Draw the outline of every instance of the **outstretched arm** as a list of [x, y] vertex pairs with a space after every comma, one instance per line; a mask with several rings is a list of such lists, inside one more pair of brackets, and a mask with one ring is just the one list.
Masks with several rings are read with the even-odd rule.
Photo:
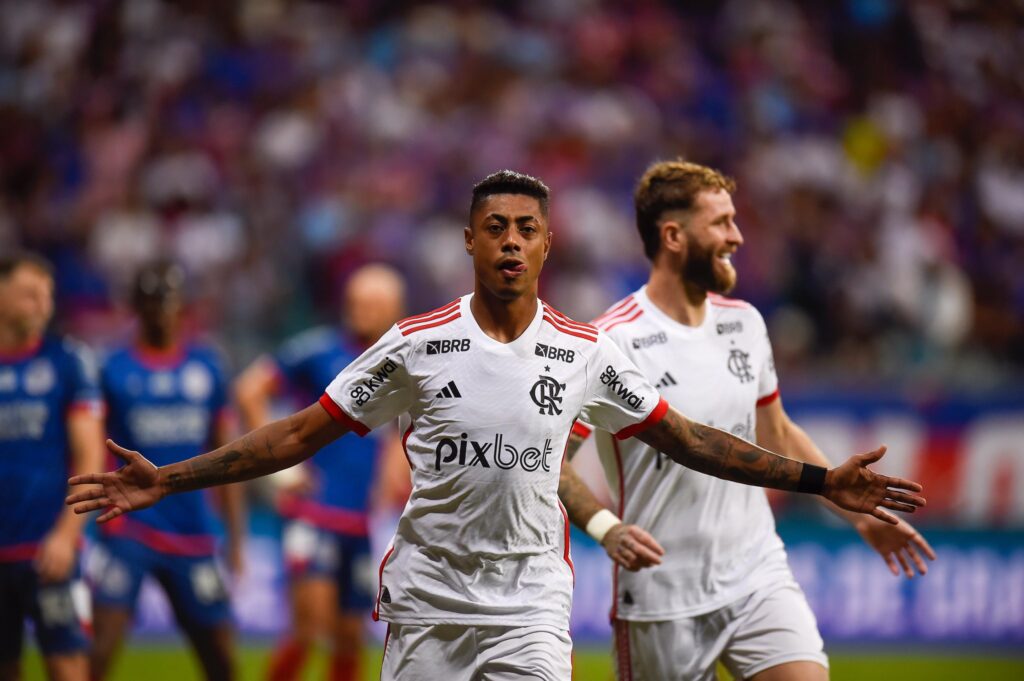
[[[936, 560], [936, 554], [925, 538], [912, 526], [902, 519], [895, 525], [883, 522], [873, 517], [848, 511], [822, 498], [823, 503], [833, 512], [851, 524], [868, 544], [882, 556], [892, 573], [898, 576], [901, 568], [908, 578], [915, 576], [911, 563], [922, 576], [927, 573], [927, 565], [922, 555], [931, 560]], [[757, 408], [757, 443], [773, 451], [783, 452], [799, 460], [819, 466], [830, 466], [829, 460], [802, 428], [791, 420], [781, 404], [781, 398]]]
[[888, 523], [895, 524], [899, 521], [884, 509], [911, 512], [925, 504], [925, 498], [899, 490], [920, 492], [922, 488], [918, 483], [875, 473], [866, 467], [884, 456], [884, 447], [868, 453], [852, 457], [839, 467], [828, 469], [781, 456], [718, 429], [692, 421], [670, 407], [664, 418], [655, 425], [639, 433], [636, 437], [682, 465], [719, 478], [757, 486], [820, 494], [847, 510], [870, 514]]
[[127, 463], [112, 473], [74, 476], [68, 483], [72, 485], [99, 484], [103, 486], [70, 495], [65, 501], [79, 514], [103, 508], [108, 509], [97, 520], [102, 523], [128, 512], [150, 506], [166, 495], [256, 478], [294, 465], [310, 457], [322, 447], [348, 432], [348, 428], [332, 418], [320, 404], [313, 404], [302, 411], [259, 428], [220, 448], [184, 461], [157, 468], [139, 453], [123, 449], [111, 441], [107, 441], [108, 449]]
[[634, 570], [660, 564], [660, 557], [665, 551], [650, 534], [638, 526], [625, 524], [601, 504], [587, 485], [576, 473], [571, 464], [572, 458], [584, 442], [584, 438], [575, 433], [571, 433], [560, 471], [558, 494], [570, 520], [578, 527], [586, 531], [603, 546], [611, 559], [625, 569]]

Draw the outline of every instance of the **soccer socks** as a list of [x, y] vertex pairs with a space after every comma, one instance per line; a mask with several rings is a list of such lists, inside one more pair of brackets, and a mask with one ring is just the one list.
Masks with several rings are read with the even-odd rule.
[[330, 672], [329, 681], [356, 681], [360, 678], [359, 674], [360, 670], [360, 657], [358, 654], [346, 653], [336, 653], [331, 656]]
[[288, 637], [279, 645], [272, 656], [266, 681], [295, 681], [300, 675], [309, 653], [309, 646]]

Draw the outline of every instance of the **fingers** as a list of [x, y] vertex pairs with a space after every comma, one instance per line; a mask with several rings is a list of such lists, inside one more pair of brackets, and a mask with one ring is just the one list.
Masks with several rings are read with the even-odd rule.
[[653, 536], [643, 529], [635, 525], [631, 525], [628, 530], [630, 537], [636, 542], [637, 546], [632, 547], [640, 555], [650, 554], [650, 558], [660, 564], [659, 557], [665, 555], [665, 550], [657, 541]]
[[876, 507], [870, 511], [870, 515], [891, 525], [898, 525], [899, 521], [896, 517], [879, 507]]
[[100, 498], [105, 496], [105, 493], [102, 488], [96, 487], [77, 492], [66, 497], [65, 502], [66, 505], [72, 505], [84, 501]]
[[900, 491], [891, 489], [887, 489], [885, 497], [889, 499], [920, 507], [926, 506], [926, 499], [922, 496], [910, 494]]
[[[901, 478], [885, 476], [881, 476], [884, 480], [885, 484], [887, 488], [908, 490], [912, 492], [920, 492], [923, 490], [923, 486], [919, 483]], [[920, 498], [924, 501], [923, 497]]]
[[916, 511], [917, 507], [913, 505], [887, 499], [883, 499], [878, 505], [883, 506], [888, 509], [899, 511], [906, 513], [913, 513]]
[[928, 570], [927, 565], [924, 561], [921, 556], [913, 545], [914, 544], [908, 544], [905, 550], [906, 552], [910, 556], [919, 574], [926, 575]]
[[106, 442], [107, 449], [113, 454], [127, 463], [131, 463], [138, 454], [138, 452], [126, 449], [117, 444], [108, 438]]
[[108, 511], [97, 518], [97, 523], [101, 524], [118, 517], [123, 514], [123, 511], [119, 508], [115, 506], [111, 506]]
[[905, 557], [901, 551], [895, 551], [895, 556], [903, 570], [904, 573], [908, 579], [912, 579], [915, 576], [910, 566]]
[[883, 558], [889, 569], [892, 574], [897, 577], [899, 576], [900, 572], [899, 568], [892, 554], [883, 554]]
[[878, 448], [870, 452], [858, 456], [857, 458], [860, 464], [865, 466], [878, 461], [883, 457], [887, 449], [887, 448], [884, 444]]
[[76, 503], [73, 507], [73, 511], [78, 515], [109, 507], [113, 502], [105, 496], [100, 497], [100, 498], [89, 501], [84, 501], [80, 503]]
[[73, 476], [68, 480], [68, 484], [72, 486], [76, 485], [91, 484], [103, 484], [106, 474], [104, 473], [91, 473], [89, 474], [85, 474]]

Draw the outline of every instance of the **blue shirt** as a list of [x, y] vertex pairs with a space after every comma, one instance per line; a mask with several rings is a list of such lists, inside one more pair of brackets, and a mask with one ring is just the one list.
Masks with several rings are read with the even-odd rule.
[[32, 560], [39, 542], [50, 531], [64, 508], [69, 470], [67, 416], [72, 409], [81, 408], [93, 409], [99, 414], [100, 405], [95, 364], [89, 351], [84, 345], [72, 339], [47, 336], [39, 345], [16, 355], [0, 356], [0, 497], [5, 505], [0, 517], [0, 561]]
[[[213, 349], [199, 345], [189, 345], [171, 356], [158, 355], [134, 347], [116, 351], [105, 361], [101, 373], [102, 392], [107, 405], [107, 423], [109, 436], [122, 447], [138, 451], [159, 467], [190, 458], [211, 448], [217, 424], [227, 406], [227, 387], [221, 360]], [[103, 526], [105, 533], [131, 537], [159, 551], [185, 555], [206, 555], [213, 552], [215, 523], [207, 497], [201, 490], [167, 496], [155, 505], [119, 518]]]
[[[362, 438], [349, 434], [321, 449], [307, 464], [314, 478], [314, 493], [309, 497], [284, 497], [280, 507], [282, 514], [288, 517], [300, 518], [326, 529], [350, 535], [366, 535], [366, 515], [379, 445], [375, 438]], [[283, 386], [305, 405], [318, 400], [326, 387], [359, 353], [352, 350], [354, 344], [348, 341], [335, 329], [321, 327], [302, 333], [284, 344], [274, 358]]]

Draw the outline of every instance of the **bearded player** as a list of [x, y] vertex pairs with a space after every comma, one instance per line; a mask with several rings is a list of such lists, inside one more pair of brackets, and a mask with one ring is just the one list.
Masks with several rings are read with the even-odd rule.
[[[267, 674], [268, 681], [288, 681], [299, 677], [312, 646], [320, 639], [331, 640], [332, 650], [329, 677], [333, 681], [357, 680], [366, 617], [372, 607], [376, 580], [370, 552], [368, 517], [370, 491], [383, 442], [379, 437], [360, 438], [352, 434], [325, 447], [320, 455], [303, 464], [299, 477], [280, 492], [277, 508], [286, 520], [283, 541], [292, 612], [292, 628], [275, 649]], [[270, 400], [284, 392], [306, 402], [317, 399], [325, 386], [363, 351], [372, 345], [401, 317], [404, 306], [404, 285], [397, 271], [379, 264], [366, 266], [354, 272], [345, 287], [344, 328], [322, 327], [308, 331], [288, 341], [276, 355], [260, 357], [236, 381], [237, 402], [246, 428], [256, 428], [269, 422]]]
[[561, 459], [572, 425], [583, 409], [591, 422], [621, 438], [636, 436], [667, 455], [667, 460], [734, 481], [821, 494], [850, 509], [889, 518], [884, 508], [910, 511], [925, 502], [916, 483], [878, 475], [867, 468], [884, 450], [857, 456], [831, 470], [775, 455], [727, 433], [689, 420], [671, 407], [602, 331], [564, 316], [538, 298], [538, 278], [552, 243], [548, 223], [548, 188], [537, 179], [503, 170], [475, 185], [464, 242], [475, 272], [475, 291], [436, 310], [402, 320], [334, 379], [320, 400], [298, 413], [260, 428], [229, 445], [184, 462], [158, 468], [138, 453], [107, 443], [126, 463], [118, 472], [74, 477], [73, 484], [100, 483], [103, 487], [73, 494], [66, 500], [80, 512], [105, 509], [98, 521], [105, 522], [180, 492], [256, 477], [299, 463], [351, 430], [362, 435], [406, 412], [412, 417], [403, 437], [413, 478], [413, 491], [380, 567], [375, 616], [390, 622], [381, 675], [386, 679], [569, 679], [571, 672], [568, 626], [573, 582], [568, 520], [557, 496]]
[[66, 473], [100, 471], [102, 456], [101, 405], [92, 355], [78, 342], [45, 333], [53, 311], [53, 278], [49, 263], [30, 253], [0, 255], [0, 495], [6, 506], [0, 517], [0, 681], [20, 679], [20, 658], [26, 620], [31, 620], [49, 678], [55, 681], [85, 681], [88, 675], [85, 637], [82, 624], [89, 595], [77, 579], [78, 552], [85, 518], [68, 512], [59, 501], [66, 493]]
[[[616, 571], [613, 615], [619, 679], [714, 679], [716, 661], [721, 660], [736, 678], [762, 681], [827, 679], [827, 660], [813, 614], [791, 573], [764, 491], [671, 465], [640, 437], [621, 441], [597, 431], [598, 453], [623, 520], [645, 527], [667, 550], [661, 564], [638, 574]], [[737, 277], [730, 258], [743, 243], [732, 200], [734, 181], [705, 166], [676, 161], [653, 164], [640, 180], [635, 195], [637, 225], [652, 267], [647, 285], [615, 305], [593, 322], [655, 383], [660, 393], [690, 416], [764, 447], [813, 465], [829, 466], [827, 458], [783, 410], [767, 331], [762, 317], [750, 304], [721, 296], [733, 288]], [[922, 556], [936, 557], [925, 539], [907, 523], [834, 509], [883, 557], [893, 573], [913, 577], [912, 563], [922, 575], [928, 570]], [[619, 520], [608, 510], [594, 514], [593, 501], [578, 484], [563, 483], [561, 496], [575, 522], [588, 526], [593, 535]], [[568, 450], [572, 455], [591, 429], [578, 423]]]

